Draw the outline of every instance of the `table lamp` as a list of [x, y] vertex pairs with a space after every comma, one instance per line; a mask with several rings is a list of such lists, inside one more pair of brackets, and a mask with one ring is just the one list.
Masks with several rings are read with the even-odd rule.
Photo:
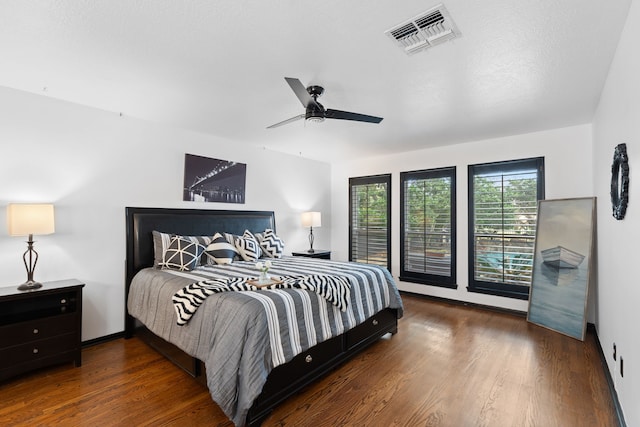
[[309, 237], [310, 249], [306, 252], [310, 253], [314, 253], [313, 244], [314, 240], [313, 231], [313, 227], [321, 227], [321, 212], [304, 212], [301, 216], [302, 227], [310, 227], [310, 232]]
[[55, 232], [54, 217], [54, 206], [51, 204], [9, 204], [7, 207], [7, 222], [8, 232], [10, 236], [28, 236], [28, 248], [23, 257], [24, 264], [27, 271], [27, 281], [18, 287], [19, 290], [31, 290], [40, 288], [43, 285], [33, 279], [33, 275], [38, 259], [38, 254], [33, 247], [33, 234], [42, 235], [51, 234]]

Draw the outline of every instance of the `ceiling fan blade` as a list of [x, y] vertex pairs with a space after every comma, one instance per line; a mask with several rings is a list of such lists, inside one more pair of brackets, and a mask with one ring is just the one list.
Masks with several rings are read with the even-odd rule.
[[372, 123], [380, 123], [384, 118], [344, 111], [339, 110], [327, 109], [325, 113], [325, 118], [345, 120], [358, 121]]
[[315, 106], [316, 108], [320, 108], [316, 101], [312, 98], [303, 84], [297, 78], [293, 78], [285, 77], [285, 79], [300, 101], [305, 108], [307, 108], [310, 106]]
[[267, 129], [278, 127], [295, 121], [306, 118], [305, 117], [305, 114], [301, 114], [296, 116], [285, 120], [267, 127]]

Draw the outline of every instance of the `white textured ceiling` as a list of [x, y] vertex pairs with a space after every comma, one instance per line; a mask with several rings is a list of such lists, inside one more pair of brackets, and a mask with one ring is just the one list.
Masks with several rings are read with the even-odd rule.
[[[279, 0], [263, 1], [177, 0], [0, 0], [0, 85], [224, 137], [236, 141], [325, 161], [397, 152], [586, 123], [592, 119], [631, 0], [598, 1], [594, 0], [448, 0], [443, 2], [463, 36], [455, 40], [408, 57], [383, 32], [439, 3], [426, 1], [325, 0], [321, 1]], [[265, 127], [304, 112], [302, 106], [284, 80], [285, 76], [326, 87], [321, 101], [325, 107], [385, 117], [379, 125], [335, 120], [314, 124], [299, 121], [270, 130]]]

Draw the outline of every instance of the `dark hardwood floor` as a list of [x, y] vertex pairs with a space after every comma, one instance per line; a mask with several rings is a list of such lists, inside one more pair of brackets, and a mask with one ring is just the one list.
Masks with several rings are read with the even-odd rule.
[[[266, 422], [266, 426], [534, 426], [553, 427], [617, 426], [617, 420], [593, 333], [582, 342], [528, 323], [521, 317], [403, 295], [406, 316], [400, 320], [399, 334], [381, 340], [352, 360], [277, 408]], [[210, 398], [206, 389], [136, 338], [117, 340], [83, 349], [83, 366], [75, 369], [72, 364], [42, 370], [0, 383], [0, 426], [137, 426], [142, 425], [233, 426]]]

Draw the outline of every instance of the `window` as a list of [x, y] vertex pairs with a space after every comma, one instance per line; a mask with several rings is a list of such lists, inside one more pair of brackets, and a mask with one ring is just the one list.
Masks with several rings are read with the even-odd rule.
[[455, 184], [455, 167], [400, 173], [401, 187], [401, 239], [400, 243], [401, 257], [401, 268], [400, 279], [405, 281], [456, 288], [456, 269]]
[[531, 281], [537, 218], [537, 202], [544, 198], [544, 158], [539, 158], [476, 165], [470, 165], [468, 173], [469, 199], [469, 291], [524, 299], [528, 299]]
[[349, 260], [351, 261], [381, 265], [391, 271], [391, 245], [390, 241], [391, 235], [391, 174], [374, 176], [350, 178], [349, 183], [350, 226], [349, 233]]

